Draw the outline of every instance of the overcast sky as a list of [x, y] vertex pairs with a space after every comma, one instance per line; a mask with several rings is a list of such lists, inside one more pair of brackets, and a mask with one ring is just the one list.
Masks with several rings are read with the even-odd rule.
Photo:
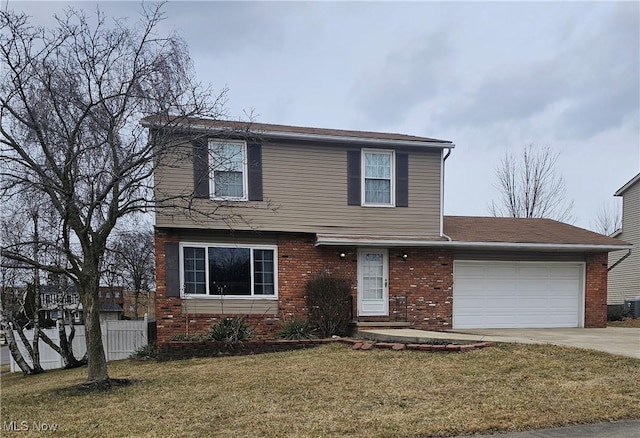
[[[244, 112], [253, 109], [259, 122], [331, 128], [405, 133], [454, 141], [456, 147], [447, 162], [445, 188], [445, 213], [453, 215], [488, 215], [488, 204], [499, 197], [494, 170], [507, 151], [519, 152], [525, 144], [547, 145], [561, 154], [557, 164], [574, 204], [575, 225], [591, 229], [601, 204], [613, 201], [613, 193], [640, 171], [640, 2], [419, 2], [321, 2], [307, 3], [239, 2], [179, 2], [168, 3], [163, 30], [180, 32], [189, 44], [198, 78], [218, 89], [229, 87], [228, 113], [234, 120], [242, 117]], [[4, 8], [27, 11], [40, 25], [70, 5], [94, 11], [94, 2], [2, 2]], [[99, 5], [107, 14], [135, 19], [140, 2], [106, 2]]]

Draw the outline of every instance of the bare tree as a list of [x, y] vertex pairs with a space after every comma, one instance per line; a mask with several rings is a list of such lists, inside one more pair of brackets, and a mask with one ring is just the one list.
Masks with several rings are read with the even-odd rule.
[[154, 241], [153, 230], [149, 229], [141, 229], [143, 230], [126, 231], [118, 233], [115, 237], [111, 250], [117, 262], [114, 265], [115, 270], [122, 276], [123, 284], [131, 290], [134, 300], [133, 313], [137, 319], [138, 312], [138, 303], [141, 292], [150, 290], [155, 278]]
[[603, 202], [597, 213], [594, 223], [592, 223], [592, 228], [597, 232], [604, 235], [611, 236], [613, 233], [622, 228], [622, 213], [619, 204], [615, 203], [609, 203]]
[[[177, 128], [187, 140], [191, 134], [184, 122], [189, 117], [221, 118], [225, 96], [224, 91], [216, 96], [196, 83], [187, 48], [183, 40], [175, 35], [157, 36], [157, 27], [163, 17], [161, 4], [148, 9], [143, 4], [140, 22], [129, 24], [123, 20], [109, 21], [99, 10], [95, 17], [88, 17], [82, 12], [70, 8], [50, 30], [31, 26], [27, 16], [6, 11], [0, 12], [0, 67], [3, 73], [0, 79], [0, 201], [12, 199], [22, 190], [30, 190], [55, 211], [60, 220], [61, 244], [58, 249], [64, 256], [65, 264], [58, 264], [34, 259], [16, 245], [1, 248], [5, 256], [52, 273], [67, 276], [77, 288], [84, 309], [88, 358], [87, 383], [108, 384], [109, 379], [99, 323], [99, 281], [108, 240], [116, 225], [122, 218], [155, 208], [151, 175], [156, 167], [176, 144], [169, 141]], [[152, 142], [139, 122], [141, 118], [155, 114], [164, 114], [155, 122], [158, 128]]]
[[574, 220], [571, 214], [573, 206], [573, 200], [568, 200], [564, 179], [556, 172], [556, 164], [560, 154], [554, 152], [548, 147], [537, 148], [533, 143], [523, 147], [522, 155], [517, 157], [510, 153], [506, 153], [500, 164], [496, 169], [496, 174], [498, 181], [496, 185], [501, 194], [501, 198], [499, 202], [492, 201], [489, 211], [494, 216], [529, 218], [551, 218], [559, 221], [570, 222]]

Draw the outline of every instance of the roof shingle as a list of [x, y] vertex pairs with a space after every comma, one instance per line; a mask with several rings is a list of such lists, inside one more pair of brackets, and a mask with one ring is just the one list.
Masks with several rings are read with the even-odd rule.
[[[444, 146], [449, 145], [453, 146], [452, 141], [402, 134], [365, 131], [332, 129], [307, 127], [273, 124], [207, 119], [186, 118], [181, 120], [176, 120], [177, 123], [194, 127], [202, 127], [214, 129], [226, 129], [231, 131], [248, 132], [252, 132], [267, 136], [279, 133], [293, 134], [312, 135], [322, 137], [346, 137], [356, 139], [368, 139], [440, 143]], [[150, 116], [142, 120], [143, 124], [151, 125], [165, 122], [165, 116]]]
[[571, 225], [550, 219], [540, 218], [483, 217], [463, 216], [444, 216], [444, 231], [453, 241], [468, 242], [493, 242], [516, 243], [561, 244], [604, 245], [626, 245], [626, 242]]

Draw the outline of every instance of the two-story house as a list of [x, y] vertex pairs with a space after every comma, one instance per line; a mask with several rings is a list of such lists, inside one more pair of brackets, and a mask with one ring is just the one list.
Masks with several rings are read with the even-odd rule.
[[609, 257], [610, 266], [608, 292], [608, 304], [611, 308], [613, 315], [622, 313], [625, 300], [633, 300], [640, 295], [640, 239], [640, 172], [613, 194], [623, 198], [622, 227], [611, 236], [635, 244], [635, 249], [611, 253]]
[[[179, 334], [203, 332], [223, 316], [244, 316], [259, 336], [273, 336], [283, 320], [308, 316], [304, 286], [311, 277], [325, 270], [350, 280], [352, 285], [352, 310], [354, 326], [404, 326], [434, 330], [491, 327], [603, 327], [606, 322], [607, 252], [630, 246], [624, 242], [551, 220], [472, 217], [448, 217], [443, 215], [444, 165], [455, 145], [449, 141], [409, 135], [192, 119], [184, 122], [190, 132], [174, 139], [178, 145], [159, 165], [155, 174], [155, 195], [162, 208], [157, 209], [155, 226], [157, 283], [156, 312], [159, 343]], [[155, 139], [161, 137], [160, 118], [147, 118], [143, 122]]]

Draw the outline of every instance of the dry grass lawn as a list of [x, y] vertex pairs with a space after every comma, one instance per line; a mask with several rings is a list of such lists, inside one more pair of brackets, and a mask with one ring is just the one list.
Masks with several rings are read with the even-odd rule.
[[384, 437], [449, 436], [483, 431], [516, 430], [568, 424], [640, 417], [640, 360], [575, 349], [536, 345], [505, 345], [463, 353], [438, 354], [413, 351], [354, 351], [345, 345], [331, 344], [308, 350], [251, 356], [186, 360], [166, 363], [123, 361], [110, 363], [111, 377], [135, 379], [135, 384], [105, 393], [78, 393], [67, 389], [84, 379], [86, 370], [54, 371], [31, 377], [4, 373], [1, 377], [1, 422], [17, 421], [57, 423], [60, 435], [77, 437], [268, 436], [380, 436]]
[[607, 322], [607, 326], [612, 327], [638, 328], [640, 328], [640, 318], [628, 318], [628, 317], [618, 321], [611, 321]]

